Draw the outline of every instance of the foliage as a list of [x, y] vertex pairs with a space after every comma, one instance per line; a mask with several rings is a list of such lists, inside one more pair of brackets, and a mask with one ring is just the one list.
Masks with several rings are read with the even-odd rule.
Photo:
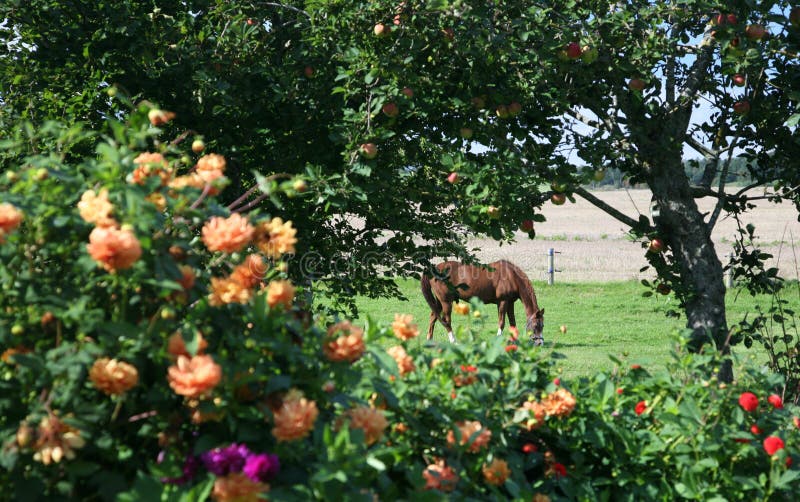
[[[441, 499], [443, 489], [457, 498], [530, 500], [536, 493], [558, 499], [724, 498], [728, 499], [786, 497], [800, 489], [797, 469], [787, 464], [798, 448], [797, 408], [767, 397], [783, 384], [781, 378], [742, 368], [740, 382], [727, 386], [705, 376], [720, 363], [716, 355], [688, 354], [679, 344], [671, 371], [655, 375], [619, 360], [616, 371], [570, 382], [552, 377], [551, 361], [564, 356], [499, 338], [469, 344], [424, 346], [407, 341], [416, 334], [408, 319], [396, 319], [391, 328], [369, 323], [364, 330], [322, 318], [311, 324], [308, 313], [290, 305], [292, 290], [276, 289], [285, 273], [279, 244], [290, 245], [286, 235], [244, 240], [241, 225], [214, 235], [212, 226], [240, 214], [221, 205], [213, 192], [225, 185], [220, 176], [198, 187], [179, 187], [217, 158], [207, 152], [189, 171], [179, 160], [189, 153], [161, 140], [142, 108], [126, 124], [111, 122], [112, 136], [99, 136], [53, 124], [29, 138], [47, 149], [28, 157], [4, 181], [2, 212], [0, 341], [5, 348], [0, 369], [0, 462], [3, 499], [229, 500], [237, 490], [252, 497], [266, 490], [273, 499]], [[69, 138], [95, 144], [94, 153], [75, 161], [58, 154]], [[97, 241], [98, 229], [135, 236], [140, 253], [129, 239]], [[273, 215], [254, 210], [245, 216], [255, 227], [274, 222]], [[273, 182], [272, 192], [279, 201], [294, 184]], [[757, 406], [738, 404], [744, 390], [756, 394]], [[144, 163], [141, 153], [161, 153], [166, 163], [152, 156]], [[254, 267], [253, 254], [261, 255], [264, 267]], [[394, 348], [384, 349], [386, 338], [396, 338]]]

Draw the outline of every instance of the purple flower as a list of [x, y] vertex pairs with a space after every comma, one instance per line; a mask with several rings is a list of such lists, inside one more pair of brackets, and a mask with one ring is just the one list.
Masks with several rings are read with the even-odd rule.
[[199, 458], [193, 455], [188, 455], [185, 459], [182, 469], [182, 475], [177, 477], [166, 477], [160, 479], [164, 483], [182, 485], [193, 479], [200, 464]]
[[280, 470], [280, 465], [278, 456], [274, 454], [251, 454], [246, 460], [243, 470], [244, 474], [254, 482], [267, 482], [274, 478]]
[[235, 443], [223, 448], [217, 448], [208, 451], [202, 454], [201, 458], [207, 470], [218, 476], [224, 476], [230, 473], [242, 472], [241, 471], [250, 452], [245, 445], [237, 445]]

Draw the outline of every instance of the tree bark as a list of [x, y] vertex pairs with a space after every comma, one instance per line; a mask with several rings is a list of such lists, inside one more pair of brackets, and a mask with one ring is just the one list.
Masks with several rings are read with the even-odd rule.
[[[724, 276], [723, 267], [717, 256], [710, 232], [696, 204], [689, 182], [684, 173], [679, 150], [674, 152], [663, 152], [657, 156], [647, 156], [647, 181], [660, 208], [660, 214], [654, 223], [659, 233], [668, 245], [674, 255], [682, 285], [688, 289], [685, 298], [685, 312], [687, 319], [687, 327], [693, 331], [689, 349], [698, 350], [707, 342], [713, 340], [718, 351], [723, 355], [730, 354], [726, 316]], [[719, 380], [729, 382], [733, 377], [731, 364], [727, 360], [719, 370]]]

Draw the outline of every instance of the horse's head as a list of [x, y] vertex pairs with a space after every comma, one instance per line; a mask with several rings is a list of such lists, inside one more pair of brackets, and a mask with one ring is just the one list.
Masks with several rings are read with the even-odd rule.
[[543, 335], [544, 321], [544, 309], [541, 309], [534, 312], [528, 319], [526, 325], [526, 330], [529, 332], [533, 332], [531, 338], [535, 345], [543, 345], [544, 343]]

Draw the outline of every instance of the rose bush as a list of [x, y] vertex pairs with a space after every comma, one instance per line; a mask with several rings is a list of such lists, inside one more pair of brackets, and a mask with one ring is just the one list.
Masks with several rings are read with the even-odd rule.
[[[616, 371], [570, 381], [554, 371], [560, 354], [467, 331], [461, 344], [424, 345], [414, 320], [402, 313], [362, 326], [344, 319], [311, 318], [297, 300], [298, 289], [287, 279], [285, 258], [303, 236], [278, 214], [257, 209], [247, 213], [220, 205], [215, 195], [225, 188], [225, 156], [184, 151], [182, 142], [164, 142], [142, 108], [125, 124], [112, 122], [107, 137], [50, 124], [21, 142], [4, 144], [21, 152], [36, 145], [2, 181], [0, 265], [0, 340], [3, 350], [0, 377], [1, 498], [22, 500], [81, 499], [128, 500], [254, 500], [261, 496], [279, 500], [371, 500], [464, 498], [532, 500], [582, 499], [765, 498], [787, 496], [800, 490], [799, 471], [791, 465], [798, 447], [797, 407], [780, 399], [781, 379], [749, 364], [736, 368], [740, 381], [727, 385], [705, 378], [719, 363], [715, 355], [689, 354], [678, 344], [670, 372], [655, 375], [638, 365], [616, 359]], [[277, 203], [285, 186], [274, 181], [269, 187]]]

